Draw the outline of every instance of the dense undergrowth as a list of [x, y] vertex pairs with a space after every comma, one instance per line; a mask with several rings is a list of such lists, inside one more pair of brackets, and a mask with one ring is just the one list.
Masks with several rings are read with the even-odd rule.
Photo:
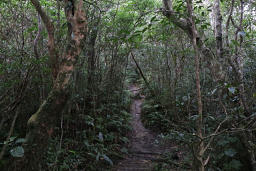
[[[142, 118], [144, 125], [158, 133], [162, 138], [180, 145], [177, 153], [182, 162], [175, 164], [172, 154], [164, 156], [166, 161], [155, 167], [159, 170], [168, 170], [170, 165], [184, 169], [191, 170], [197, 158], [195, 148], [201, 140], [207, 148], [204, 154], [205, 168], [209, 170], [220, 170], [229, 171], [242, 170], [251, 171], [254, 163], [256, 169], [255, 119], [256, 115], [256, 86], [255, 11], [256, 5], [254, 1], [235, 0], [227, 1], [216, 0], [212, 1], [191, 1], [177, 0], [162, 4], [162, 1], [148, 0], [102, 0], [83, 1], [83, 8], [86, 14], [87, 21], [87, 28], [85, 44], [78, 59], [67, 91], [70, 98], [54, 127], [47, 149], [37, 152], [45, 158], [41, 164], [44, 170], [77, 170], [82, 169], [90, 171], [102, 169], [107, 170], [120, 158], [127, 153], [128, 135], [130, 128], [129, 121], [130, 95], [128, 91], [128, 84], [137, 83], [142, 89], [141, 93], [145, 95]], [[65, 13], [74, 1], [39, 0], [40, 4], [54, 26], [56, 50], [60, 57], [56, 62], [51, 60], [48, 45], [48, 32], [35, 7], [30, 1], [6, 0], [0, 0], [0, 139], [0, 170], [18, 170], [18, 164], [26, 154], [24, 143], [27, 131], [27, 121], [38, 109], [54, 86], [53, 65], [58, 66], [62, 64], [61, 58], [68, 45], [68, 40], [74, 36], [69, 30], [71, 25]], [[193, 18], [198, 34], [199, 61], [200, 79], [203, 107], [203, 125], [201, 129], [204, 135], [203, 140], [198, 137], [198, 101], [196, 90], [194, 61], [196, 48], [192, 47], [191, 23], [188, 10], [189, 5], [193, 6]], [[165, 10], [168, 4], [172, 4], [173, 9]], [[216, 32], [223, 32], [220, 38], [215, 36]], [[221, 48], [218, 43], [222, 40]], [[218, 26], [223, 26], [222, 31]]]
[[[210, 135], [218, 126], [222, 122], [226, 119], [226, 123], [222, 127], [220, 133], [216, 134], [209, 152], [211, 158], [209, 164], [209, 170], [224, 170], [228, 171], [233, 170], [252, 170], [252, 167], [247, 147], [243, 140], [245, 136], [241, 132], [248, 122], [243, 123], [244, 113], [240, 106], [240, 102], [235, 80], [229, 79], [230, 83], [223, 83], [223, 85], [215, 85], [216, 88], [211, 88], [206, 86], [202, 88], [203, 92], [204, 111], [204, 118], [203, 122], [205, 123], [204, 133]], [[179, 164], [176, 163], [174, 166], [182, 168], [192, 167], [193, 162], [193, 144], [197, 139], [195, 135], [196, 131], [197, 110], [196, 107], [196, 96], [192, 90], [193, 82], [190, 87], [182, 90], [182, 86], [175, 89], [176, 98], [172, 98], [168, 92], [168, 86], [165, 91], [162, 87], [160, 93], [159, 90], [159, 84], [151, 83], [151, 87], [154, 87], [154, 91], [159, 93], [156, 93], [153, 96], [144, 84], [144, 92], [146, 95], [142, 110], [142, 118], [144, 125], [148, 128], [158, 132], [159, 136], [167, 141], [172, 141], [180, 145], [180, 151], [183, 161]], [[160, 170], [166, 170], [167, 166], [171, 165], [175, 162], [171, 153], [165, 157], [165, 162], [158, 164], [157, 168]], [[248, 79], [247, 89], [248, 93], [254, 86]], [[219, 101], [217, 91], [221, 90], [223, 101]], [[241, 131], [232, 131], [235, 126], [241, 127]], [[247, 78], [251, 78], [254, 73], [248, 73], [244, 76]], [[256, 101], [254, 97], [250, 97], [251, 104]], [[255, 112], [255, 108], [253, 104], [250, 107], [252, 112]], [[250, 62], [244, 68], [251, 68], [252, 66]], [[224, 106], [219, 107], [220, 103]], [[145, 83], [141, 80], [142, 85]]]
[[[125, 147], [128, 142], [127, 136], [130, 129], [129, 120], [130, 120], [129, 107], [129, 97], [126, 91], [123, 95], [124, 99], [119, 95], [123, 92], [115, 91], [114, 92], [116, 99], [109, 99], [106, 101], [101, 97], [101, 103], [95, 110], [89, 111], [84, 107], [79, 108], [84, 110], [79, 110], [76, 101], [72, 100], [72, 104], [71, 114], [67, 115], [63, 114], [63, 122], [61, 122], [56, 135], [51, 141], [47, 154], [47, 164], [50, 170], [70, 170], [77, 169], [94, 170], [110, 168], [116, 160], [122, 158], [122, 154], [126, 154], [127, 150]], [[118, 103], [117, 101], [123, 101], [123, 104]]]
[[[69, 88], [70, 99], [61, 114], [61, 118], [57, 122], [50, 139], [48, 148], [41, 152], [37, 152], [44, 156], [42, 163], [42, 170], [92, 170], [108, 169], [127, 152], [128, 136], [130, 129], [130, 95], [128, 89], [127, 70], [129, 47], [119, 45], [123, 42], [119, 38], [123, 28], [117, 28], [116, 24], [126, 20], [131, 21], [123, 14], [116, 16], [116, 6], [112, 9], [108, 3], [102, 2], [98, 5], [110, 11], [102, 13], [97, 7], [90, 4], [84, 4], [88, 19], [88, 33], [84, 48], [77, 62], [76, 70], [73, 74], [71, 84]], [[0, 91], [1, 95], [0, 100], [0, 147], [3, 152], [3, 157], [0, 163], [0, 170], [12, 170], [19, 169], [16, 165], [26, 154], [24, 143], [27, 130], [27, 121], [38, 109], [40, 105], [47, 97], [53, 86], [52, 70], [47, 49], [47, 32], [41, 20], [36, 18], [37, 14], [31, 3], [14, 1], [0, 1], [0, 8], [1, 25], [0, 34]], [[67, 25], [64, 12], [65, 6], [61, 1], [40, 1], [42, 6], [55, 24], [59, 23], [56, 35], [56, 44], [58, 44], [58, 52], [64, 51], [67, 43]], [[7, 40], [3, 37], [8, 31], [13, 30]], [[33, 44], [37, 36], [39, 44]], [[13, 15], [4, 15], [10, 13]], [[57, 13], [59, 17], [55, 18]], [[18, 29], [10, 29], [15, 27]]]
[[[91, 94], [83, 95], [85, 94], [72, 92], [71, 99], [66, 106], [61, 118], [55, 128], [53, 136], [49, 141], [49, 146], [46, 152], [41, 155], [44, 155], [44, 170], [74, 170], [78, 169], [93, 170], [105, 169], [106, 170], [112, 166], [114, 162], [122, 158], [122, 155], [127, 153], [126, 145], [129, 141], [127, 137], [130, 130], [130, 116], [129, 112], [130, 104], [130, 94], [125, 84], [119, 89], [116, 87], [111, 88], [107, 86], [108, 92], [103, 86], [102, 90], [97, 90], [93, 97], [97, 97], [100, 99], [88, 101], [88, 99], [92, 98]], [[17, 125], [13, 134], [8, 141], [1, 139], [1, 148], [4, 144], [8, 144], [4, 158], [1, 160], [0, 167], [7, 171], [12, 162], [12, 157], [21, 157], [23, 154], [23, 150], [21, 145], [24, 141], [25, 132], [20, 130], [26, 130], [22, 126], [22, 129]], [[24, 113], [31, 111], [32, 112], [37, 108], [35, 103], [35, 107], [33, 111], [32, 107], [23, 108]], [[1, 131], [1, 137], [6, 137], [5, 127]], [[83, 92], [89, 91], [86, 87], [83, 87]], [[19, 119], [18, 123], [22, 122], [24, 120]], [[30, 100], [34, 96], [29, 96]], [[7, 121], [4, 126], [8, 126]], [[108, 96], [110, 92], [112, 96]]]

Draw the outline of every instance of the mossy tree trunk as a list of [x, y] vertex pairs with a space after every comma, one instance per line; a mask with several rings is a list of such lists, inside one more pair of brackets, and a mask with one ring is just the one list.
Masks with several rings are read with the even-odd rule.
[[[48, 42], [48, 47], [50, 58], [56, 59], [61, 58], [61, 63], [56, 63], [59, 61], [54, 60], [53, 66], [57, 66], [52, 71], [53, 73], [54, 83], [53, 87], [46, 100], [42, 104], [34, 115], [32, 115], [28, 122], [28, 132], [26, 136], [25, 155], [24, 160], [21, 165], [19, 169], [28, 170], [43, 170], [42, 162], [44, 153], [47, 149], [48, 141], [52, 134], [57, 120], [61, 117], [61, 114], [68, 99], [69, 95], [69, 86], [71, 82], [71, 78], [74, 71], [76, 62], [83, 46], [83, 43], [86, 37], [87, 29], [87, 25], [86, 20], [85, 13], [83, 9], [83, 1], [81, 0], [74, 1], [66, 0], [64, 2], [67, 8], [65, 10], [66, 17], [68, 24], [68, 36], [69, 40], [65, 52], [60, 56], [56, 56], [57, 54], [55, 48], [54, 32], [54, 28], [53, 24], [50, 19], [43, 10], [38, 0], [31, 0], [32, 3], [41, 17], [48, 32], [49, 41]], [[73, 8], [69, 8], [72, 4]]]

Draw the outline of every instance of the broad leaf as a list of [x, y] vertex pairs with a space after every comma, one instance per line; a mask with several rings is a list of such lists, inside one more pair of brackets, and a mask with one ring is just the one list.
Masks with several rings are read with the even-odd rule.
[[236, 90], [236, 88], [234, 87], [229, 87], [228, 89], [230, 93], [234, 94]]
[[22, 146], [18, 146], [10, 150], [10, 154], [14, 157], [23, 157], [24, 155], [24, 150]]
[[24, 138], [18, 138], [15, 142], [15, 144], [21, 143], [25, 143], [26, 141], [26, 139]]
[[231, 148], [226, 150], [225, 149], [224, 153], [226, 156], [233, 157], [237, 152], [233, 149]]

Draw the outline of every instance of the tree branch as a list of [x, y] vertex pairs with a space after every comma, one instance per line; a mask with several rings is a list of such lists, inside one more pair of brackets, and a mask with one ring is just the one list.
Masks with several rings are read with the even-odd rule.
[[192, 32], [191, 28], [187, 22], [187, 20], [182, 18], [178, 18], [172, 8], [172, 0], [163, 0], [163, 4], [164, 6], [162, 10], [163, 15], [165, 16], [169, 19], [176, 25], [186, 32], [191, 39], [192, 33]]
[[31, 2], [40, 16], [47, 30], [48, 34], [48, 47], [50, 58], [51, 65], [52, 69], [52, 73], [54, 80], [56, 79], [58, 72], [58, 56], [55, 45], [54, 31], [54, 27], [53, 23], [52, 23], [50, 18], [42, 8], [39, 1], [37, 0], [31, 0]]
[[40, 39], [41, 33], [43, 28], [41, 22], [41, 18], [42, 17], [38, 16], [38, 32], [35, 39], [33, 45], [34, 43], [34, 53], [36, 58], [38, 59], [39, 57], [38, 51], [37, 47], [39, 39]]
[[234, 0], [232, 0], [230, 11], [226, 24], [226, 44], [228, 48], [229, 46], [229, 39], [228, 35], [230, 20], [231, 22], [233, 12], [234, 4]]

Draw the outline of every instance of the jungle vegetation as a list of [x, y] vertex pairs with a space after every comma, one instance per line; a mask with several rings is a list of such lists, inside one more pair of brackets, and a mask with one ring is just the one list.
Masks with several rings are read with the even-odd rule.
[[144, 126], [159, 135], [162, 140], [176, 144], [180, 160], [175, 162], [171, 154], [163, 154], [162, 160], [156, 163], [154, 169], [161, 171], [177, 169], [201, 171], [208, 170], [223, 170], [227, 171], [244, 170], [256, 171], [256, 1], [250, 0], [79, 0], [0, 0], [0, 170], [22, 170], [26, 171], [35, 170], [111, 170], [125, 155], [129, 154], [129, 135], [131, 131], [131, 123], [130, 106], [135, 97], [129, 92], [129, 86], [134, 85], [140, 87], [140, 92], [145, 98], [142, 105], [142, 119]]

